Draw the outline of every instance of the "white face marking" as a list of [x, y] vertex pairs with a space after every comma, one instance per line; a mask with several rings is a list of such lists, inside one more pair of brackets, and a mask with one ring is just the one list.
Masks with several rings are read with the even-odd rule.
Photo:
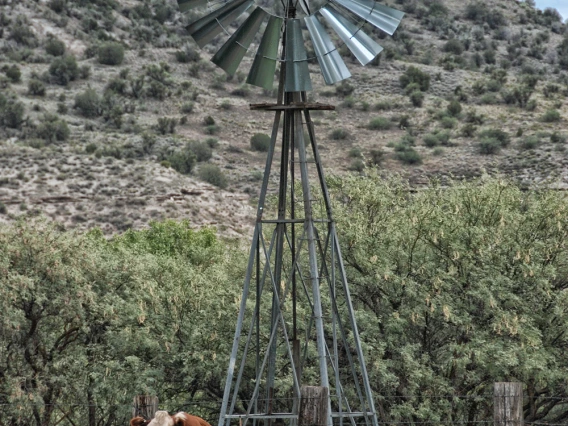
[[157, 411], [155, 414], [154, 419], [147, 425], [150, 426], [173, 426], [173, 420], [171, 416], [165, 411]]

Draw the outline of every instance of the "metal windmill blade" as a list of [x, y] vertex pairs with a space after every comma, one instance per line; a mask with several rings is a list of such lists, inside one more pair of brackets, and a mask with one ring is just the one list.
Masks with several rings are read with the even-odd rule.
[[[333, 84], [351, 76], [330, 36], [326, 31], [318, 16], [322, 16], [363, 66], [370, 62], [382, 51], [382, 47], [362, 31], [364, 21], [392, 36], [405, 14], [397, 10], [380, 4], [373, 0], [331, 0], [318, 10], [311, 13], [307, 0], [297, 0], [306, 15], [301, 21], [293, 16], [278, 17], [259, 7], [255, 8], [249, 16], [213, 57], [212, 61], [230, 75], [234, 74], [265, 20], [270, 18], [247, 79], [247, 83], [268, 89], [272, 87], [274, 71], [278, 62], [284, 62], [288, 70], [285, 81], [286, 91], [311, 91], [311, 82], [307, 64], [309, 59], [305, 51], [301, 27], [303, 21], [308, 30], [311, 41], [326, 84]], [[201, 48], [222, 32], [228, 33], [229, 26], [253, 5], [253, 0], [233, 0], [223, 4], [188, 26], [187, 30]], [[185, 12], [208, 4], [208, 0], [178, 0], [180, 11]], [[287, 46], [293, 44], [293, 48], [287, 47], [283, 58], [278, 58], [278, 51], [284, 32]], [[349, 19], [341, 10], [345, 10], [361, 19], [358, 23]], [[290, 0], [291, 6], [288, 10], [295, 10], [295, 2]]]
[[[369, 64], [383, 49], [361, 29], [366, 23], [392, 35], [403, 17], [403, 13], [370, 0], [330, 0], [321, 8], [312, 10], [309, 0], [283, 0], [285, 16], [278, 16], [252, 4], [254, 0], [231, 0], [214, 7], [204, 16], [186, 27], [199, 46], [203, 46], [222, 32], [229, 37], [210, 60], [230, 75], [234, 74], [259, 34], [262, 33], [246, 82], [267, 89], [272, 89], [276, 66], [281, 63], [277, 103], [252, 105], [250, 109], [274, 112], [275, 116], [258, 205], [256, 221], [230, 357], [218, 426], [274, 425], [284, 423], [295, 426], [302, 422], [300, 407], [304, 401], [303, 385], [314, 385], [325, 390], [321, 426], [351, 425], [379, 426], [356, 317], [356, 308], [351, 296], [311, 116], [310, 110], [334, 110], [333, 106], [307, 102], [306, 92], [312, 89], [308, 52], [305, 46], [304, 33], [308, 35], [325, 82], [332, 84], [350, 77], [349, 71], [321, 20], [325, 21], [361, 64]], [[181, 12], [208, 5], [207, 0], [178, 0]], [[269, 187], [277, 180], [278, 205], [272, 211], [266, 201]], [[233, 33], [229, 32], [230, 25], [247, 12], [246, 17]], [[305, 15], [302, 19], [296, 17], [298, 4]], [[309, 183], [312, 176], [318, 176], [315, 185]]]

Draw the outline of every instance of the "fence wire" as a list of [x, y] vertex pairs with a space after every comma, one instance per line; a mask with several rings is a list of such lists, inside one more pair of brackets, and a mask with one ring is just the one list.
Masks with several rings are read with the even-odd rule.
[[[524, 397], [526, 418], [524, 423], [506, 420], [500, 421], [494, 417], [494, 408], [497, 401], [502, 398], [505, 411], [510, 410], [511, 403], [506, 401], [510, 398], [519, 398], [513, 395], [475, 394], [471, 395], [377, 395], [379, 425], [391, 426], [476, 426], [488, 424], [499, 426], [568, 426], [568, 396], [538, 397], [539, 405], [554, 404], [559, 410], [552, 410], [545, 415], [536, 416], [528, 411], [528, 398]], [[88, 419], [93, 419], [96, 426], [127, 426], [135, 408], [132, 403], [88, 403], [84, 401], [67, 401], [48, 404], [29, 400], [15, 403], [0, 402], [0, 426], [81, 426], [89, 424]], [[217, 425], [221, 403], [221, 399], [201, 398], [195, 401], [171, 402], [161, 403], [159, 409], [171, 412], [185, 411], [203, 417], [213, 425]], [[257, 399], [257, 407], [276, 406], [291, 409], [294, 398]], [[249, 420], [246, 426], [289, 426], [290, 419], [266, 422], [262, 420]], [[354, 420], [334, 418], [334, 426], [370, 426], [364, 419], [358, 418]], [[236, 405], [235, 413], [240, 413], [251, 401], [239, 400]], [[232, 419], [229, 426], [241, 426], [242, 422], [237, 419]], [[420, 407], [432, 410], [431, 419], [426, 412], [420, 413]], [[138, 405], [137, 409], [144, 409]]]

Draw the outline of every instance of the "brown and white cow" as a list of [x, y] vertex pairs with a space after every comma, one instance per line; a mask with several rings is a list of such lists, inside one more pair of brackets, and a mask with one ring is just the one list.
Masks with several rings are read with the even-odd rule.
[[201, 418], [184, 412], [179, 412], [172, 416], [169, 415], [167, 411], [157, 411], [151, 421], [146, 420], [142, 417], [136, 417], [130, 420], [130, 426], [211, 426], [208, 422]]

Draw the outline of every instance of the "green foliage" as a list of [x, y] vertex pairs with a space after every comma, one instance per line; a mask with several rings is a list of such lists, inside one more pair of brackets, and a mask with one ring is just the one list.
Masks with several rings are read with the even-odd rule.
[[501, 147], [507, 147], [510, 142], [510, 135], [506, 132], [500, 129], [494, 128], [490, 129], [485, 129], [479, 133], [479, 138], [487, 138], [496, 139]]
[[368, 125], [368, 129], [373, 130], [378, 130], [382, 131], [391, 129], [392, 125], [392, 123], [388, 118], [384, 117], [376, 117], [371, 120]]
[[47, 41], [44, 47], [47, 54], [58, 57], [59, 56], [63, 56], [65, 53], [66, 48], [64, 42], [54, 37], [50, 37]]
[[561, 117], [560, 113], [558, 110], [554, 109], [550, 109], [545, 112], [541, 118], [541, 121], [548, 123], [551, 123], [560, 121]]
[[205, 164], [199, 167], [199, 177], [206, 182], [207, 182], [224, 190], [228, 185], [228, 179], [217, 165], [211, 164]]
[[348, 131], [346, 129], [342, 128], [335, 128], [337, 129], [333, 129], [329, 135], [330, 140], [344, 140], [348, 139], [350, 135]]
[[519, 147], [524, 150], [530, 150], [535, 148], [539, 146], [540, 141], [539, 137], [535, 135], [531, 135], [524, 138], [522, 140], [519, 144]]
[[46, 90], [45, 84], [41, 81], [33, 78], [29, 80], [28, 85], [28, 94], [34, 96], [38, 96], [42, 97], [45, 96]]
[[462, 54], [464, 50], [464, 46], [462, 42], [456, 38], [452, 38], [445, 44], [443, 50], [446, 52], [451, 53], [458, 56]]
[[448, 104], [447, 109], [448, 113], [452, 116], [454, 117], [458, 117], [461, 113], [462, 112], [462, 108], [461, 104], [458, 100], [454, 99]]
[[169, 165], [175, 170], [182, 174], [190, 174], [193, 170], [197, 161], [196, 156], [187, 144], [183, 149], [178, 151], [172, 152], [164, 159], [169, 162]]
[[206, 142], [192, 141], [188, 143], [188, 149], [192, 151], [195, 155], [197, 162], [205, 162], [211, 159], [213, 154], [212, 149]]
[[480, 24], [488, 24], [491, 29], [496, 29], [502, 26], [506, 25], [507, 22], [502, 12], [496, 9], [489, 8], [485, 3], [475, 1], [466, 6], [465, 18]]
[[69, 137], [70, 131], [65, 120], [61, 120], [57, 115], [45, 114], [40, 123], [36, 129], [36, 136], [41, 139], [47, 142], [47, 144], [57, 142], [66, 141]]
[[[423, 92], [419, 90], [413, 90], [409, 95], [411, 102], [414, 107], [422, 107], [425, 96]], [[406, 87], [410, 87], [410, 84], [409, 86]]]
[[79, 77], [79, 70], [76, 59], [73, 55], [65, 55], [67, 56], [59, 57], [55, 58], [50, 65], [49, 69], [49, 73], [51, 76], [54, 83], [65, 86], [71, 81], [73, 81]]
[[97, 57], [99, 64], [110, 65], [119, 65], [123, 63], [124, 57], [124, 48], [122, 44], [114, 42], [107, 42], [98, 47]]
[[74, 107], [79, 110], [79, 113], [85, 117], [89, 118], [93, 118], [102, 115], [102, 99], [94, 89], [88, 88], [83, 92], [76, 95]]
[[385, 158], [385, 151], [379, 148], [374, 148], [376, 149], [371, 149], [369, 153], [369, 157], [368, 161], [370, 165], [377, 166], [381, 165]]
[[[386, 180], [377, 173], [368, 172], [368, 178], [345, 176], [333, 178], [329, 188], [336, 201], [334, 210], [345, 249], [343, 253], [362, 336], [369, 348], [370, 380], [380, 391], [386, 421], [408, 422], [427, 421], [492, 421], [493, 403], [491, 396], [494, 382], [514, 379], [527, 383], [527, 406], [544, 396], [565, 395], [568, 335], [566, 285], [564, 277], [568, 274], [568, 256], [564, 247], [568, 233], [568, 223], [561, 219], [568, 215], [568, 201], [555, 190], [523, 191], [513, 184], [493, 179], [468, 183], [455, 183], [445, 190], [433, 184], [427, 190], [411, 195], [407, 184]], [[423, 399], [424, 395], [468, 395], [468, 399], [454, 398], [449, 405], [444, 397]], [[548, 419], [567, 413], [554, 399], [549, 401], [558, 411]], [[535, 406], [534, 418], [545, 418], [549, 410]], [[481, 396], [473, 408], [470, 403], [474, 395]], [[539, 389], [538, 396], [530, 392]]]
[[354, 86], [350, 84], [347, 80], [343, 80], [343, 81], [336, 85], [335, 90], [337, 96], [344, 97], [350, 96], [354, 92], [355, 88]]
[[409, 84], [416, 83], [419, 89], [424, 92], [428, 91], [430, 84], [430, 75], [426, 72], [423, 71], [418, 68], [413, 66], [409, 66], [403, 75], [402, 74], [399, 80], [401, 86], [404, 90]]
[[499, 140], [495, 138], [489, 137], [483, 137], [479, 142], [478, 146], [480, 154], [485, 155], [491, 155], [496, 154], [500, 151], [502, 146]]
[[0, 93], [0, 125], [3, 125], [9, 128], [19, 129], [25, 121], [25, 107], [23, 103], [12, 98], [7, 98]]
[[19, 83], [21, 80], [21, 72], [19, 67], [15, 64], [5, 68], [5, 74], [8, 79], [13, 83]]
[[418, 152], [414, 148], [410, 147], [405, 147], [405, 149], [397, 151], [395, 157], [401, 162], [405, 164], [414, 165], [418, 165], [422, 163], [422, 158]]
[[269, 135], [261, 133], [256, 133], [251, 137], [250, 141], [251, 149], [254, 151], [267, 152], [270, 146], [271, 139]]
[[19, 14], [12, 26], [8, 39], [13, 40], [17, 43], [27, 47], [33, 48], [37, 46], [37, 38], [32, 28], [31, 24], [23, 14]]
[[156, 128], [156, 129], [160, 134], [164, 135], [170, 133], [172, 134], [175, 133], [175, 129], [178, 123], [178, 119], [171, 117], [159, 117], [157, 121]]
[[[97, 229], [87, 234], [65, 233], [43, 222], [23, 222], [0, 228], [0, 308], [2, 312], [0, 319], [0, 361], [3, 377], [0, 386], [3, 419], [18, 419], [14, 424], [29, 425], [56, 425], [62, 416], [53, 405], [66, 406], [66, 415], [73, 424], [85, 424], [85, 411], [76, 405], [79, 400], [98, 405], [96, 419], [108, 425], [126, 425], [132, 413], [120, 408], [131, 403], [132, 395], [146, 393], [159, 394], [161, 401], [177, 405], [195, 397], [194, 389], [221, 391], [229, 349], [226, 344], [234, 333], [235, 299], [240, 295], [240, 287], [233, 284], [242, 273], [242, 256], [239, 250], [231, 249], [231, 243], [220, 242], [211, 229], [193, 230], [188, 222], [151, 223], [147, 230], [131, 231], [108, 240]], [[28, 384], [24, 393], [20, 392], [22, 380]]]
[[199, 51], [188, 46], [185, 50], [179, 50], [174, 53], [175, 55], [176, 60], [181, 63], [199, 62], [200, 58], [200, 56]]

